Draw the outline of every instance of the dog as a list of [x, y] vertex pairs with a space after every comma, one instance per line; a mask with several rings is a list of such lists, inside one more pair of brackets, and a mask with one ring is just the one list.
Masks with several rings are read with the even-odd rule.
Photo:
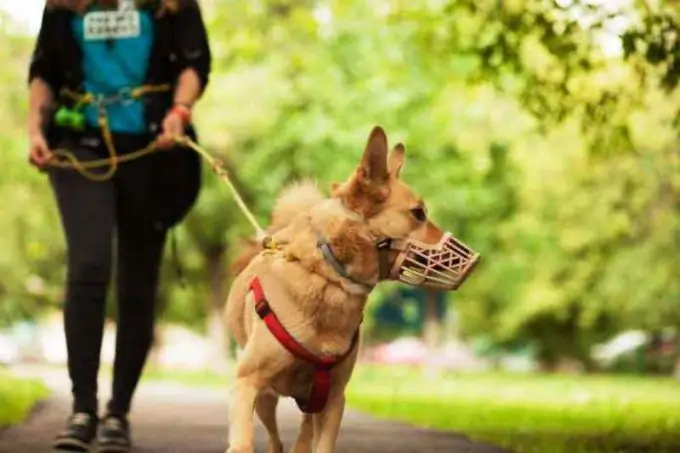
[[360, 328], [369, 293], [380, 281], [391, 279], [418, 286], [452, 290], [460, 285], [475, 266], [479, 255], [433, 223], [428, 217], [425, 202], [399, 177], [405, 161], [405, 147], [399, 143], [389, 152], [385, 131], [377, 125], [370, 133], [363, 155], [356, 169], [345, 182], [332, 184], [331, 196], [326, 197], [314, 182], [307, 181], [294, 184], [282, 192], [275, 205], [265, 242], [250, 241], [231, 269], [236, 275], [229, 293], [225, 311], [225, 323], [242, 352], [237, 364], [236, 379], [229, 409], [228, 453], [253, 453], [255, 411], [269, 434], [268, 453], [283, 453], [283, 445], [277, 428], [276, 407], [281, 396], [294, 397], [302, 413], [299, 435], [290, 452], [295, 453], [330, 453], [334, 451], [345, 407], [345, 391], [356, 363], [361, 339]]

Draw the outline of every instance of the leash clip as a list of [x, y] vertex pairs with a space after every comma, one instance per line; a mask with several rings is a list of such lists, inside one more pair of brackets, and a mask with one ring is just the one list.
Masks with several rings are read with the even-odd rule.
[[126, 106], [132, 104], [135, 100], [133, 96], [133, 92], [131, 88], [127, 87], [123, 87], [125, 88], [120, 89], [117, 95], [117, 101], [121, 104]]

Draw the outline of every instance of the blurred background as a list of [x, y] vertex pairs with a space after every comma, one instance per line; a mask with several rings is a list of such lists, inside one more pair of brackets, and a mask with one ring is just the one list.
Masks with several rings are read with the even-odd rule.
[[[196, 119], [202, 143], [225, 161], [249, 205], [264, 223], [278, 191], [289, 181], [311, 176], [325, 187], [348, 176], [356, 164], [372, 126], [384, 125], [392, 143], [405, 142], [408, 156], [403, 176], [427, 201], [432, 217], [482, 254], [483, 262], [459, 292], [439, 294], [387, 283], [373, 294], [367, 314], [361, 364], [350, 390], [350, 406], [369, 413], [466, 434], [525, 451], [620, 451], [680, 451], [680, 177], [679, 116], [680, 38], [677, 2], [620, 0], [409, 0], [200, 0], [211, 37], [214, 66], [210, 87], [197, 108]], [[45, 178], [26, 163], [27, 68], [44, 1], [0, 0], [0, 361], [11, 368], [28, 364], [63, 367], [66, 356], [60, 309], [64, 271], [64, 241]], [[168, 246], [156, 342], [147, 379], [176, 379], [199, 385], [225, 384], [221, 376], [232, 371], [234, 349], [219, 318], [231, 277], [226, 270], [240, 240], [253, 232], [226, 189], [211, 172], [205, 171], [203, 194], [190, 216], [176, 231], [183, 286]], [[112, 362], [115, 337], [115, 301], [113, 297], [103, 350], [105, 369]]]

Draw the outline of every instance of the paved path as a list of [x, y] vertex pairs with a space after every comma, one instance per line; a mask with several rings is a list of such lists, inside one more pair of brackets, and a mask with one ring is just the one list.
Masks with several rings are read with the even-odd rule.
[[[193, 388], [175, 384], [145, 383], [140, 387], [132, 420], [133, 436], [136, 446], [135, 453], [224, 453], [226, 441], [228, 382], [224, 390]], [[344, 420], [336, 451], [343, 453], [501, 453], [501, 449], [472, 443], [463, 436], [416, 429], [404, 425], [379, 421], [357, 413], [348, 412]], [[68, 386], [63, 371], [39, 372], [54, 391], [52, 398], [38, 407], [24, 425], [0, 432], [0, 453], [48, 453], [52, 437], [61, 427], [68, 410]], [[287, 400], [282, 400], [279, 409], [279, 418], [284, 442], [288, 449], [296, 436], [299, 417], [293, 404]], [[265, 453], [266, 438], [264, 430], [258, 421], [256, 431], [256, 453]]]

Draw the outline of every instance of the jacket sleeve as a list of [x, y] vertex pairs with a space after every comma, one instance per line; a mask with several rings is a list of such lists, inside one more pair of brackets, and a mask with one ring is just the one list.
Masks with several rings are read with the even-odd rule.
[[180, 8], [175, 17], [173, 31], [173, 42], [180, 72], [188, 68], [194, 69], [198, 75], [201, 85], [201, 95], [208, 85], [211, 69], [212, 58], [206, 29], [200, 8], [196, 0], [183, 0]]
[[59, 12], [53, 9], [49, 9], [45, 8], [43, 12], [41, 27], [39, 31], [32, 55], [29, 67], [28, 82], [30, 84], [34, 78], [39, 78], [48, 84], [55, 96], [62, 85], [63, 81], [61, 66], [59, 62], [59, 53], [53, 46], [59, 42], [59, 37], [54, 32], [56, 25], [57, 16]]

